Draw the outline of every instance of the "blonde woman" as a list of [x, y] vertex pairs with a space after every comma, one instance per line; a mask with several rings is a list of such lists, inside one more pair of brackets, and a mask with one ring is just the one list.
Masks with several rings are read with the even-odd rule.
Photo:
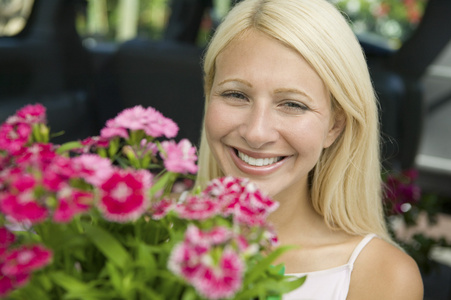
[[420, 273], [414, 261], [394, 244], [386, 230], [381, 205], [381, 190], [377, 104], [365, 61], [359, 44], [344, 18], [332, 5], [323, 0], [245, 0], [234, 7], [217, 30], [207, 50], [204, 61], [206, 103], [203, 132], [200, 146], [198, 184], [202, 186], [210, 179], [226, 175], [249, 178], [280, 203], [279, 209], [270, 216], [282, 244], [300, 246], [279, 259], [285, 264], [287, 273], [307, 276], [306, 283], [283, 299], [382, 299], [411, 300], [422, 299], [423, 289]]

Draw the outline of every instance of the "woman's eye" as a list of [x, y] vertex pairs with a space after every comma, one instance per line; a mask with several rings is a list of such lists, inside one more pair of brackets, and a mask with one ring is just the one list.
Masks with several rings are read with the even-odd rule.
[[228, 98], [238, 99], [242, 100], [246, 100], [248, 98], [245, 95], [239, 92], [226, 92], [221, 94], [223, 95], [221, 96]]
[[285, 107], [291, 110], [302, 111], [308, 110], [308, 107], [305, 105], [301, 103], [295, 102], [286, 102], [282, 105]]

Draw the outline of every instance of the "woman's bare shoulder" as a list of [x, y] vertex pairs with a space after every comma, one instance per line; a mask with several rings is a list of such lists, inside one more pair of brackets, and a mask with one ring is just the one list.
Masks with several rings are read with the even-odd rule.
[[378, 238], [374, 238], [362, 251], [355, 262], [352, 275], [348, 299], [375, 299], [418, 300], [423, 299], [423, 285], [421, 276], [416, 262], [407, 254], [401, 250], [387, 242]]

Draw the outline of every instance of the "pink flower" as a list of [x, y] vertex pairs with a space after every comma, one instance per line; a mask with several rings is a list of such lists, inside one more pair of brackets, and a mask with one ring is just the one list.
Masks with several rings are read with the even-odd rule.
[[150, 136], [155, 137], [159, 137], [164, 136], [168, 138], [174, 138], [177, 134], [179, 129], [176, 123], [172, 120], [163, 116], [160, 112], [149, 106], [146, 111], [148, 119], [147, 120], [146, 126], [143, 130]]
[[[24, 122], [29, 124], [46, 123], [46, 108], [40, 104], [37, 104], [33, 105], [27, 105], [22, 108], [16, 112], [16, 116], [20, 119], [21, 122]], [[7, 120], [7, 123], [11, 122]]]
[[141, 216], [149, 206], [148, 190], [152, 183], [152, 174], [146, 170], [133, 171], [131, 170], [118, 170], [113, 173], [110, 178], [105, 181], [100, 187], [100, 195], [99, 208], [106, 219], [117, 222], [125, 222], [135, 220]]
[[0, 262], [0, 299], [2, 297], [7, 297], [10, 292], [16, 288], [23, 286], [28, 282], [29, 278], [29, 274], [22, 274], [15, 276], [6, 276], [1, 270], [4, 266], [4, 262]]
[[9, 124], [5, 123], [0, 126], [0, 150], [4, 150], [12, 154], [16, 154], [19, 153], [29, 140], [31, 135], [32, 129], [30, 125], [25, 123], [21, 123], [14, 125]]
[[3, 227], [0, 227], [0, 261], [3, 261], [3, 258], [6, 251], [9, 247], [15, 240], [15, 238], [14, 234], [10, 232], [7, 228]]
[[99, 156], [94, 154], [84, 154], [76, 157], [72, 160], [73, 166], [79, 176], [86, 180], [89, 183], [95, 186], [100, 186], [104, 181], [110, 177], [113, 172], [113, 167], [110, 160]]
[[178, 204], [175, 208], [175, 210], [181, 218], [195, 220], [204, 220], [212, 217], [220, 213], [221, 207], [218, 202], [215, 201], [206, 197], [193, 196], [189, 196], [184, 202]]
[[92, 193], [75, 189], [67, 187], [60, 190], [57, 194], [58, 201], [58, 205], [55, 211], [53, 217], [53, 221], [61, 223], [66, 223], [71, 221], [74, 215], [79, 214], [85, 212], [89, 209], [93, 199]]
[[57, 191], [67, 184], [68, 180], [76, 176], [76, 172], [73, 167], [71, 159], [66, 157], [60, 156], [55, 156], [50, 164], [44, 168], [43, 173], [43, 184], [48, 190], [56, 192]]
[[230, 238], [231, 234], [228, 228], [218, 227], [206, 232], [200, 230], [193, 225], [190, 225], [187, 230], [184, 241], [175, 246], [170, 256], [168, 263], [168, 268], [176, 274], [182, 277], [192, 285], [205, 298], [212, 299], [231, 298], [241, 288], [244, 270], [244, 263], [241, 258], [234, 249], [227, 247], [224, 250], [221, 245]]
[[32, 166], [41, 170], [46, 168], [54, 159], [57, 155], [54, 150], [51, 144], [36, 143], [25, 149], [25, 150], [19, 157], [18, 155], [16, 159], [19, 164], [28, 166]]
[[104, 139], [112, 139], [116, 137], [122, 137], [120, 138], [128, 139], [129, 137], [129, 135], [126, 129], [125, 128], [105, 127], [106, 128], [101, 129], [100, 136]]
[[217, 265], [207, 266], [200, 269], [196, 279], [193, 283], [193, 285], [201, 295], [209, 299], [220, 299], [233, 297], [236, 292], [240, 290], [242, 283], [244, 268], [244, 263], [237, 253], [233, 250], [227, 247], [223, 252], [219, 262]]
[[13, 250], [6, 256], [4, 265], [2, 266], [1, 271], [4, 275], [11, 277], [29, 273], [42, 268], [49, 264], [52, 258], [52, 252], [44, 247], [40, 245], [33, 245], [31, 246], [23, 246], [19, 248]]
[[22, 193], [18, 195], [8, 194], [2, 195], [0, 199], [0, 210], [6, 215], [8, 215], [14, 219], [19, 222], [25, 221], [29, 221], [32, 223], [38, 223], [44, 221], [48, 214], [47, 208], [39, 203], [36, 202], [32, 193], [26, 192], [28, 193]]
[[112, 128], [122, 128], [132, 130], [145, 130], [148, 120], [148, 111], [141, 106], [134, 106], [136, 107], [126, 109], [121, 112], [112, 120], [107, 123], [107, 127]]
[[7, 192], [0, 194], [0, 209], [4, 214], [9, 216], [18, 221], [29, 221], [33, 223], [37, 223], [43, 221], [47, 216], [47, 209], [43, 204], [39, 203], [39, 199], [35, 199], [34, 190], [37, 185], [37, 181], [31, 174], [23, 173], [21, 169], [17, 168], [12, 170], [11, 169], [9, 181], [10, 187]]
[[108, 139], [97, 136], [93, 136], [95, 137], [89, 137], [85, 139], [80, 142], [81, 143], [83, 147], [81, 150], [81, 152], [86, 153], [93, 148], [107, 148], [109, 145], [109, 141]]
[[191, 244], [202, 245], [207, 248], [209, 248], [213, 245], [219, 245], [225, 243], [230, 240], [233, 236], [232, 231], [225, 227], [221, 226], [217, 226], [209, 230], [204, 231], [195, 226], [189, 226], [186, 231], [185, 236], [185, 240]]
[[165, 153], [161, 153], [161, 155], [164, 160], [164, 165], [167, 170], [172, 172], [181, 173], [193, 173], [193, 174], [197, 172], [197, 165], [194, 163], [197, 159], [196, 150], [187, 139], [183, 139], [177, 144], [173, 141], [163, 141], [161, 145]]
[[215, 198], [223, 205], [223, 216], [233, 216], [238, 223], [253, 226], [259, 226], [264, 225], [267, 217], [272, 212], [278, 207], [278, 203], [262, 193], [256, 186], [247, 179], [242, 179], [231, 177], [225, 177], [212, 180], [203, 193], [210, 197]]
[[167, 215], [175, 206], [174, 200], [170, 199], [163, 199], [153, 204], [151, 208], [152, 216], [153, 219], [157, 220], [161, 219]]

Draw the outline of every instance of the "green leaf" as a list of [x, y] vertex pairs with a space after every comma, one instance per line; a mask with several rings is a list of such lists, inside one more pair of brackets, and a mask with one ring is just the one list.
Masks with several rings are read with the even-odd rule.
[[56, 150], [57, 154], [62, 154], [73, 149], [80, 148], [82, 147], [82, 145], [81, 143], [76, 141], [71, 141], [73, 142], [68, 142], [63, 144]]
[[111, 234], [107, 231], [101, 228], [93, 226], [87, 223], [83, 223], [83, 227], [85, 230], [86, 234], [91, 241], [97, 248], [101, 252], [113, 263], [123, 270], [128, 266], [129, 266], [132, 260], [129, 254], [117, 239]]
[[75, 292], [85, 291], [90, 289], [90, 286], [83, 282], [73, 277], [68, 275], [65, 273], [61, 271], [56, 271], [51, 273], [50, 272], [49, 276], [55, 283], [56, 284], [68, 291]]
[[173, 173], [169, 172], [167, 172], [161, 176], [155, 184], [154, 184], [150, 190], [150, 195], [152, 196], [157, 192], [163, 189], [171, 179], [173, 175]]
[[260, 261], [252, 268], [251, 269], [248, 274], [247, 274], [243, 284], [246, 286], [250, 283], [252, 282], [258, 277], [264, 274], [265, 270], [269, 268], [274, 260], [282, 254], [287, 251], [295, 248], [297, 247], [291, 246], [284, 246], [278, 248]]

